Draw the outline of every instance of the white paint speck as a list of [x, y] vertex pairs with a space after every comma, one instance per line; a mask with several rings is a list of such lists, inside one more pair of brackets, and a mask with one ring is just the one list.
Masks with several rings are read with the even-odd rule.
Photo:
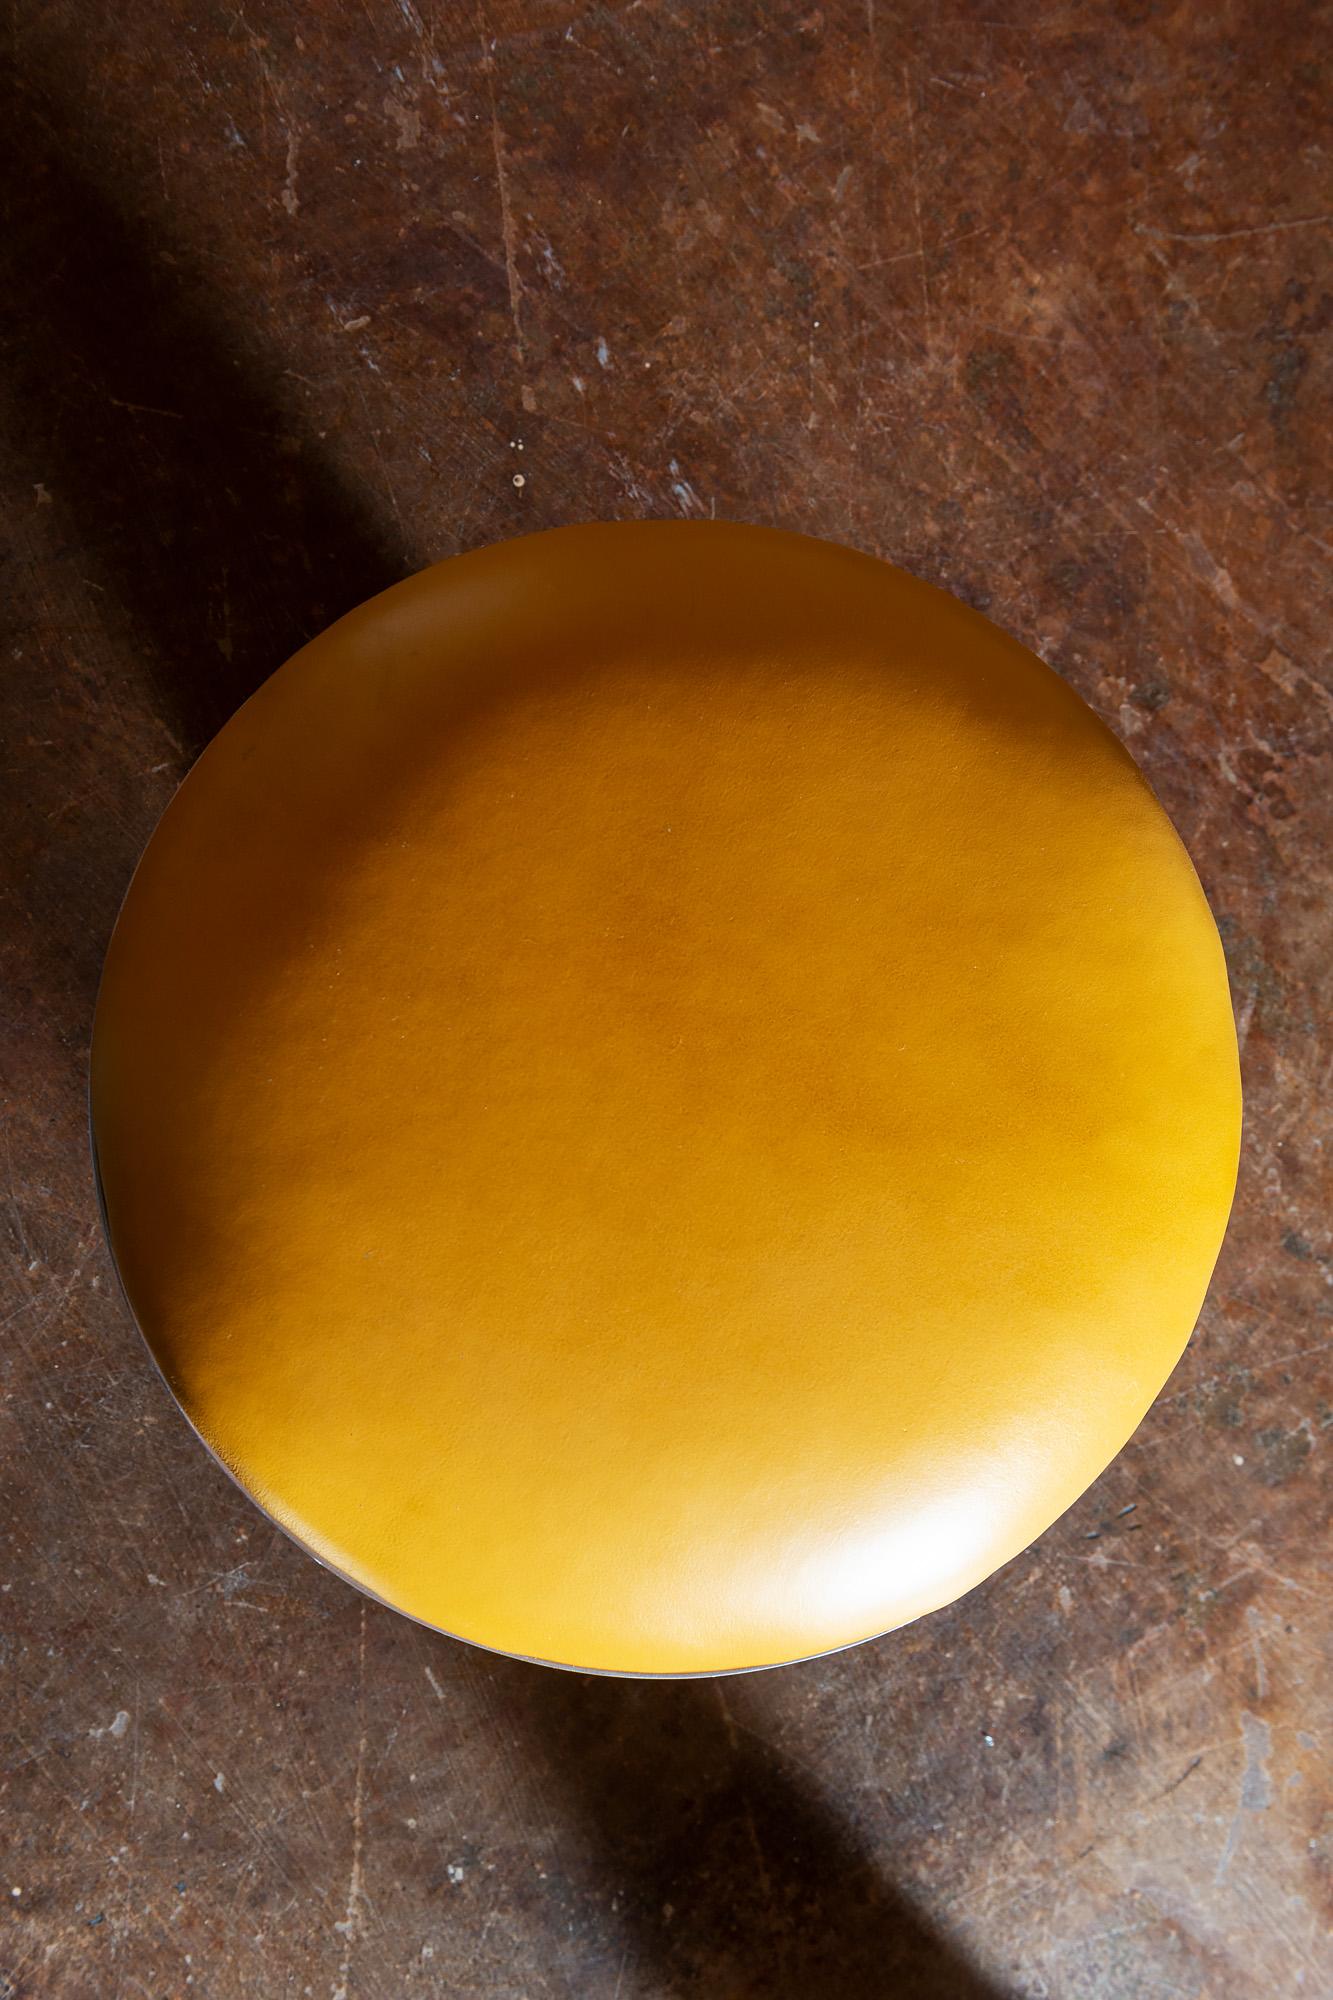
[[223, 1773], [219, 1771], [215, 1775], [213, 1782], [213, 1787], [220, 1795], [225, 1791], [225, 1778]]
[[983, 1742], [989, 1747], [994, 1747], [995, 1740], [992, 1735], [988, 1733], [983, 1733]]
[[607, 342], [604, 337], [599, 337], [596, 344], [596, 354], [599, 365], [604, 370], [610, 366], [610, 356]]
[[455, 1885], [461, 1884], [465, 1878], [465, 1869], [462, 1864], [453, 1863], [447, 1864], [446, 1873], [449, 1881]]
[[512, 483], [516, 489], [522, 489], [526, 484], [526, 480], [524, 475], [520, 473], [516, 473], [513, 477]]
[[1245, 1457], [1241, 1454], [1233, 1454], [1233, 1464], [1239, 1467], [1245, 1465]]

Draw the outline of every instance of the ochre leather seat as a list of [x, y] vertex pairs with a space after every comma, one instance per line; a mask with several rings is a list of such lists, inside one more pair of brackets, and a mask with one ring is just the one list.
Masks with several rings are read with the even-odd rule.
[[689, 522], [568, 528], [446, 562], [354, 612], [274, 675], [210, 746], [170, 807], [134, 880], [109, 953], [94, 1034], [93, 1119], [110, 1238], [135, 1315], [186, 1413], [243, 1486], [311, 1551], [407, 1614], [487, 1646], [581, 1668], [664, 1674], [739, 1669], [822, 1652], [900, 1624], [964, 1592], [1044, 1530], [1116, 1454], [1167, 1377], [1196, 1319], [1232, 1199], [1240, 1119], [1235, 1038], [1220, 942], [1188, 857], [1130, 758], [1073, 692], [1020, 646], [951, 598], [867, 557], [792, 535]]

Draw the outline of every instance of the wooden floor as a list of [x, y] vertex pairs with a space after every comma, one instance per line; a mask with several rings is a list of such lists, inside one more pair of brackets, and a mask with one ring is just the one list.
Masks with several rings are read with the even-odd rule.
[[[1333, 701], [1318, 672], [1327, 631], [1328, 151], [1316, 10], [1289, 0], [1258, 6], [840, 0], [484, 0], [475, 8], [422, 0], [122, 0], [115, 8], [24, 0], [8, 16], [4, 266], [3, 1051], [0, 1355], [0, 1996], [389, 2000], [419, 1994], [610, 2000], [993, 1996], [993, 2000], [1274, 2000], [1333, 1992], [1329, 1941], [1329, 976]], [[316, 1569], [231, 1488], [177, 1415], [120, 1303], [98, 1229], [85, 1132], [84, 1067], [99, 960], [135, 858], [183, 770], [239, 700], [301, 640], [369, 591], [438, 556], [565, 520], [667, 514], [747, 518], [851, 541], [953, 589], [1045, 655], [1123, 735], [1195, 853], [1229, 950], [1247, 1079], [1248, 1135], [1235, 1222], [1195, 1342], [1131, 1447], [1042, 1542], [955, 1608], [853, 1653], [763, 1677], [686, 1685], [591, 1682], [488, 1657], [420, 1631]]]

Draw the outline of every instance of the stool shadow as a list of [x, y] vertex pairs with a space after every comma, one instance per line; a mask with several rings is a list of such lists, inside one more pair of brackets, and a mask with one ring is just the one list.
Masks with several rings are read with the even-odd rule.
[[818, 1783], [737, 1721], [738, 1691], [729, 1681], [635, 1682], [511, 1669], [525, 1684], [517, 1687], [504, 1668], [515, 1713], [579, 1815], [599, 1882], [616, 1886], [618, 1923], [628, 1936], [624, 1992], [704, 1996], [712, 2000], [1003, 2000], [1001, 1989], [973, 1969], [882, 1874], [852, 1830], [852, 1817], [818, 1795]]
[[8, 217], [0, 263], [14, 337], [7, 344], [12, 416], [5, 424], [20, 464], [71, 525], [68, 557], [77, 574], [110, 594], [109, 616], [128, 615], [160, 709], [188, 762], [246, 697], [297, 647], [343, 611], [385, 587], [414, 565], [296, 415], [296, 397], [281, 398], [265, 378], [260, 309], [228, 339], [220, 329], [219, 304], [183, 249], [128, 219], [144, 206], [141, 190], [112, 181], [113, 154], [98, 150], [96, 178], [86, 157], [96, 138], [60, 104], [12, 79], [0, 145]]
[[[67, 561], [109, 597], [108, 619], [127, 618], [159, 711], [187, 763], [268, 673], [324, 624], [411, 569], [410, 555], [266, 380], [262, 339], [223, 337], [211, 291], [179, 247], [145, 238], [132, 220], [137, 192], [91, 171], [88, 133], [58, 104], [12, 83], [0, 154], [9, 197], [0, 268], [18, 338], [9, 342], [10, 444], [26, 477], [68, 512]], [[728, 2000], [883, 2000], [1002, 2000], [883, 1878], [846, 1823], [784, 1759], [736, 1724], [725, 1683], [636, 1683], [561, 1675], [497, 1661], [513, 1715], [532, 1750], [555, 1772], [602, 1881], [614, 1885], [628, 1944], [626, 1987]], [[93, 984], [111, 911], [69, 894], [67, 884], [43, 901], [67, 913], [42, 976]]]

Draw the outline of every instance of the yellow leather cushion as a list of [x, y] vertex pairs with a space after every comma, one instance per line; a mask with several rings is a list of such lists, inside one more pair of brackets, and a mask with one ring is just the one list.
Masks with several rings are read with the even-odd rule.
[[835, 1648], [939, 1607], [1016, 1553], [1073, 1501], [1130, 1435], [1189, 1337], [1219, 1245], [1235, 1181], [1239, 1114], [1236, 1044], [1220, 943], [1189, 859], [1131, 760], [1070, 689], [1015, 642], [947, 596], [863, 555], [790, 535], [717, 524], [653, 523], [564, 529], [441, 564], [352, 613], [272, 677], [207, 750], [167, 813], [135, 878], [109, 953], [95, 1028], [92, 1104], [110, 1238], [135, 1313], [186, 1413], [243, 1486], [310, 1550], [398, 1608], [480, 1644], [583, 1668], [669, 1673], [745, 1668]]

